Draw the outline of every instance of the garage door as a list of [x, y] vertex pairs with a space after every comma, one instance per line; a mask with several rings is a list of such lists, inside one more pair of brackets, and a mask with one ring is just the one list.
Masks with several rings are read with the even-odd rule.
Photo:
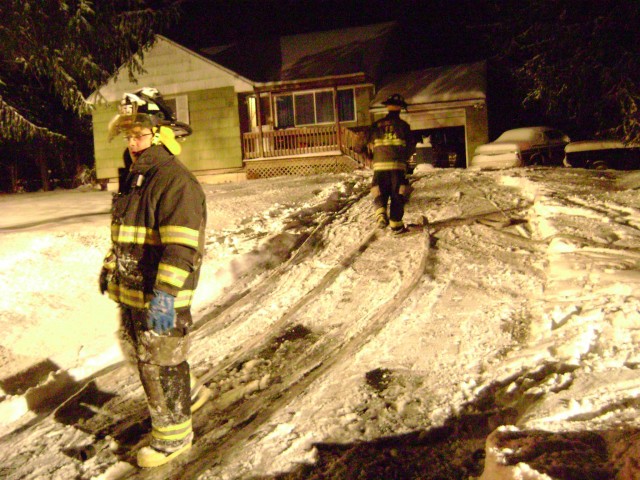
[[434, 128], [465, 126], [465, 113], [464, 109], [452, 109], [448, 110], [437, 110], [418, 112], [410, 112], [403, 116], [410, 125], [412, 130], [418, 130]]

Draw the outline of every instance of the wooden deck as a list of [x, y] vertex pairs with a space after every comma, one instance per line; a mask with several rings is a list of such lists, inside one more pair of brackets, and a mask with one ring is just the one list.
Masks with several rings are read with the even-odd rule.
[[330, 154], [339, 152], [352, 158], [363, 166], [367, 163], [365, 156], [357, 152], [358, 134], [346, 127], [333, 125], [285, 129], [281, 130], [243, 133], [243, 160], [264, 159], [275, 159], [281, 157], [307, 156], [311, 154]]

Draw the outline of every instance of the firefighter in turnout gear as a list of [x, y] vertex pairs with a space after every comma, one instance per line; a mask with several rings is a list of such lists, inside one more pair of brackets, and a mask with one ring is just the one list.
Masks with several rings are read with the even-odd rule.
[[380, 228], [385, 228], [388, 224], [392, 231], [397, 234], [405, 232], [406, 228], [403, 222], [404, 206], [408, 198], [410, 187], [406, 178], [407, 162], [415, 148], [415, 143], [408, 123], [400, 119], [400, 111], [408, 106], [400, 94], [393, 94], [382, 103], [387, 107], [388, 114], [383, 118], [375, 122], [369, 129], [366, 141], [373, 154], [372, 166], [373, 174], [371, 193], [374, 198], [376, 221]]
[[138, 451], [138, 464], [143, 467], [154, 467], [164, 464], [190, 449], [193, 437], [192, 413], [208, 399], [211, 393], [207, 388], [198, 384], [191, 373], [187, 358], [192, 320], [190, 306], [198, 280], [204, 249], [204, 232], [206, 220], [206, 204], [204, 192], [197, 180], [177, 158], [182, 148], [175, 138], [191, 134], [189, 125], [178, 122], [158, 91], [151, 87], [124, 95], [117, 114], [109, 124], [109, 138], [122, 135], [127, 143], [125, 162], [131, 165], [121, 179], [120, 191], [113, 198], [111, 231], [112, 247], [105, 260], [100, 277], [100, 290], [120, 305], [120, 342], [126, 358], [136, 366], [146, 395], [152, 426], [150, 444]]

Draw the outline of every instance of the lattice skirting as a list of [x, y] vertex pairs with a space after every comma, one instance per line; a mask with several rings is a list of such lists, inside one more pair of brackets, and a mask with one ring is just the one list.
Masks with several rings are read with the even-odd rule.
[[314, 157], [292, 158], [272, 160], [247, 161], [245, 164], [246, 178], [251, 179], [266, 178], [280, 176], [300, 175], [301, 176], [325, 173], [337, 173], [350, 172], [359, 167], [357, 162], [350, 158], [345, 156], [332, 156], [330, 157]]

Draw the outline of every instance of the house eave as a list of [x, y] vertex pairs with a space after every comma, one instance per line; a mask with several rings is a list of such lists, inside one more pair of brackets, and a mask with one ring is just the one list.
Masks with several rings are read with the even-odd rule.
[[[486, 102], [486, 97], [476, 97], [463, 100], [435, 101], [431, 102], [411, 103], [407, 104], [407, 112], [416, 112], [428, 110], [430, 111], [437, 110], [443, 110], [455, 108], [474, 107], [478, 108], [481, 106], [485, 106]], [[386, 111], [386, 107], [380, 103], [370, 105], [370, 111], [374, 113]]]
[[263, 82], [256, 82], [254, 85], [254, 91], [258, 93], [264, 93], [269, 92], [276, 93], [286, 91], [312, 89], [326, 87], [330, 87], [351, 86], [355, 84], [366, 86], [374, 86], [373, 82], [367, 78], [366, 74], [359, 72], [359, 73], [336, 75], [303, 79]]

